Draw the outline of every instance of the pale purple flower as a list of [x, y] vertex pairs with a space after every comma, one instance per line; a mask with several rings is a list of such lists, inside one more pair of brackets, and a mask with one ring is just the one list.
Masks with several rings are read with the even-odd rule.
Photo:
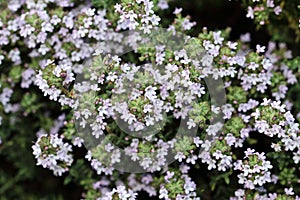
[[160, 9], [164, 10], [169, 8], [169, 6], [167, 2], [167, 0], [159, 0], [158, 4], [157, 5]]
[[242, 42], [250, 42], [251, 40], [250, 33], [247, 33], [242, 35], [241, 34], [240, 38]]
[[248, 11], [246, 17], [249, 18], [254, 19], [254, 11], [252, 7], [248, 6]]
[[217, 31], [219, 32], [213, 32], [214, 45], [215, 44], [222, 44], [224, 40], [224, 39], [221, 35], [221, 31]]
[[172, 13], [176, 15], [177, 15], [181, 13], [182, 12], [182, 8], [175, 8], [174, 12]]
[[20, 30], [20, 34], [22, 37], [26, 37], [32, 34], [35, 30], [35, 28], [28, 24], [24, 25], [26, 26], [21, 26]]
[[274, 13], [277, 15], [278, 15], [282, 12], [282, 8], [280, 6], [276, 6], [274, 9]]
[[285, 188], [284, 190], [285, 194], [290, 196], [295, 194], [293, 190], [293, 188]]
[[257, 46], [256, 44], [256, 52], [259, 53], [264, 53], [265, 52], [265, 48], [267, 47], [263, 46], [262, 46], [258, 44]]

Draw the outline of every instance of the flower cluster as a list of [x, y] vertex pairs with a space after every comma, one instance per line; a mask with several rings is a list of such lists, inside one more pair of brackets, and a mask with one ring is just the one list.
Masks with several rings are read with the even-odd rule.
[[61, 176], [64, 172], [69, 171], [69, 165], [70, 167], [73, 161], [73, 155], [69, 153], [72, 152], [72, 146], [69, 144], [64, 142], [62, 136], [60, 136], [56, 134], [49, 134], [51, 135], [41, 134], [35, 144], [32, 146], [33, 150], [33, 154], [37, 160], [37, 165], [41, 165], [45, 168], [47, 168], [53, 171], [54, 175], [59, 176]]
[[[135, 0], [137, 1], [123, 3], [121, 4], [116, 4], [114, 7], [116, 12], [120, 15], [118, 20], [116, 29], [119, 30], [134, 30], [138, 29], [143, 31], [145, 33], [151, 33], [151, 29], [159, 24], [160, 18], [154, 12], [153, 7], [154, 9], [154, 4], [152, 1], [148, 0]], [[160, 3], [163, 4], [163, 2]]]
[[272, 143], [271, 147], [277, 152], [283, 151], [293, 151], [295, 156], [293, 158], [296, 164], [300, 161], [297, 157], [300, 147], [299, 124], [294, 122], [296, 121], [293, 116], [290, 112], [285, 110], [286, 105], [281, 105], [280, 102], [275, 102], [277, 101], [271, 102], [270, 100], [264, 99], [264, 101], [261, 105], [262, 107], [256, 109], [256, 111], [251, 115], [255, 118], [255, 122], [254, 126], [255, 130], [266, 135], [270, 137], [276, 137], [280, 139], [277, 143]]
[[282, 13], [282, 8], [280, 4], [276, 1], [276, 3], [274, 0], [260, 1], [259, 1], [254, 0], [249, 2], [251, 2], [251, 6], [250, 4], [247, 9], [247, 13], [246, 17], [253, 19], [261, 25], [263, 25], [269, 21], [269, 17], [271, 14], [280, 15], [281, 11]]
[[108, 192], [102, 197], [96, 199], [99, 200], [112, 200], [116, 198], [120, 199], [121, 200], [132, 200], [136, 199], [137, 193], [136, 193], [131, 190], [126, 190], [126, 187], [124, 186], [118, 186], [118, 187], [114, 189], [110, 192]]
[[239, 183], [244, 185], [244, 188], [253, 189], [254, 189], [256, 185], [261, 186], [266, 183], [271, 182], [271, 173], [268, 171], [273, 168], [269, 160], [268, 162], [264, 153], [258, 153], [254, 151], [256, 150], [251, 149], [247, 149], [247, 151], [245, 151], [245, 156], [243, 161], [241, 160], [237, 160], [234, 165], [234, 170], [236, 170], [243, 171], [237, 176], [239, 179]]

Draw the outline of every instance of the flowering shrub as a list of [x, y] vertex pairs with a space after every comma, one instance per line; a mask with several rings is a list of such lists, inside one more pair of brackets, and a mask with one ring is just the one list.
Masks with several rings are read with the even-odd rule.
[[[31, 0], [19, 1], [1, 1], [2, 11], [0, 15], [0, 125], [0, 154], [1, 162], [0, 195], [4, 199], [97, 199], [101, 200], [118, 199], [233, 199], [300, 199], [299, 177], [300, 145], [298, 89], [300, 58], [288, 48], [299, 40], [299, 2], [267, 0], [243, 1], [247, 18], [252, 18], [259, 27], [268, 26], [272, 40], [261, 44], [252, 44], [250, 33], [240, 33], [239, 39], [232, 39], [231, 32], [234, 28], [213, 30], [203, 27], [201, 32], [195, 31], [199, 25], [175, 2], [142, 0], [98, 1], [87, 2], [81, 1]], [[278, 20], [288, 21], [288, 32], [278, 36]], [[37, 186], [44, 186], [40, 191], [35, 191]], [[292, 30], [293, 42], [289, 37]], [[28, 193], [27, 188], [34, 191]]]

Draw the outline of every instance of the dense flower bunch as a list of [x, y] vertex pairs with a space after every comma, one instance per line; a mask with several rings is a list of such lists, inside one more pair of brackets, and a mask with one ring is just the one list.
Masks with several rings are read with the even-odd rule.
[[66, 167], [71, 165], [73, 161], [72, 154], [68, 153], [72, 151], [72, 147], [70, 144], [64, 143], [62, 138], [57, 135], [41, 135], [38, 139], [35, 145], [32, 147], [34, 151], [33, 154], [34, 154], [36, 159], [37, 159], [37, 165], [41, 165], [45, 168], [48, 168], [53, 171], [54, 175], [61, 175], [65, 172], [68, 171], [68, 167]]
[[239, 159], [235, 164], [235, 170], [240, 170], [243, 172], [242, 173], [238, 175], [239, 181], [240, 184], [244, 184], [244, 188], [254, 189], [256, 184], [261, 186], [268, 182], [271, 182], [271, 174], [268, 170], [272, 168], [272, 166], [269, 161], [264, 160], [266, 159], [264, 153], [258, 154], [260, 153], [255, 153], [254, 150], [248, 149], [245, 153], [245, 158], [247, 158], [248, 159], [243, 162]]
[[[64, 176], [66, 185], [72, 181], [84, 188], [82, 198], [103, 200], [116, 199], [139, 199], [141, 194], [160, 199], [205, 199], [213, 191], [217, 191], [214, 198], [241, 199], [300, 199], [299, 181], [300, 141], [300, 132], [292, 101], [288, 97], [289, 88], [297, 83], [296, 68], [300, 65], [299, 58], [295, 58], [284, 43], [269, 42], [267, 46], [257, 44], [254, 49], [250, 48], [251, 37], [248, 32], [235, 41], [229, 41], [230, 30], [210, 31], [205, 28], [195, 37], [185, 35], [197, 25], [177, 7], [173, 13], [173, 23], [161, 30], [161, 23], [165, 20], [157, 14], [170, 6], [164, 1], [136, 0], [121, 0], [109, 9], [96, 9], [91, 5], [68, 1], [44, 0], [13, 1], [1, 3], [8, 8], [0, 16], [0, 66], [10, 66], [1, 70], [0, 84], [0, 124], [14, 126], [20, 117], [37, 116], [38, 123], [35, 144], [31, 145], [37, 164], [51, 170], [55, 176]], [[284, 7], [276, 1], [250, 1], [247, 16], [262, 25], [268, 22], [270, 16], [284, 14]], [[52, 104], [59, 108], [59, 116], [54, 116], [46, 107]], [[9, 137], [0, 134], [0, 145], [9, 145]], [[214, 91], [224, 91], [224, 95], [215, 99]], [[44, 105], [37, 103], [46, 99], [48, 104]], [[209, 184], [202, 177], [209, 176]], [[215, 85], [209, 86], [212, 80]]]

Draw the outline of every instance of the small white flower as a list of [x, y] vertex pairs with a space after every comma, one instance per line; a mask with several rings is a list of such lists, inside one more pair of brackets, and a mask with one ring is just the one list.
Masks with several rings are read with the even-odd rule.
[[285, 188], [284, 190], [286, 195], [287, 195], [291, 196], [295, 194], [293, 191], [293, 188]]

